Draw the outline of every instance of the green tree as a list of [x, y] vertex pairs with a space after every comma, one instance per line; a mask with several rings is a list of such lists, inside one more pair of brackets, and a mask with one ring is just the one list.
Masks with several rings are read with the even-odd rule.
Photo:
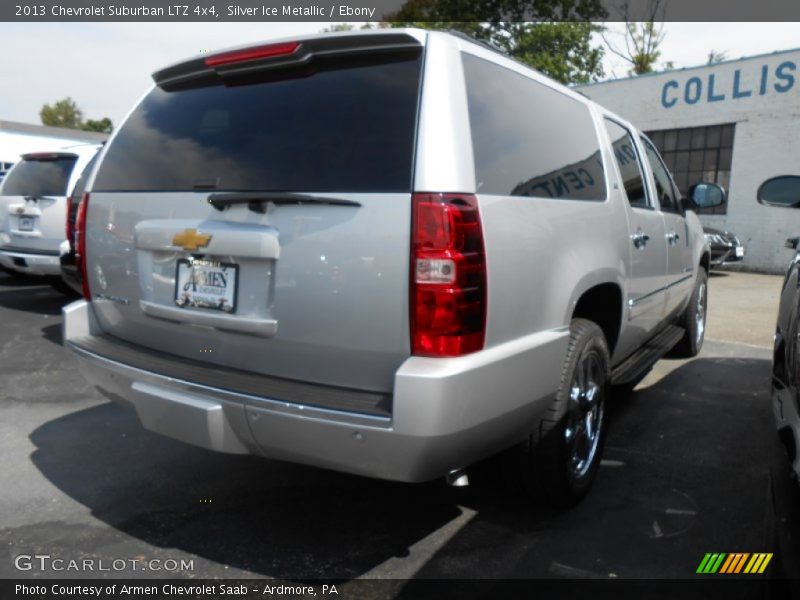
[[54, 103], [53, 105], [45, 104], [40, 111], [40, 118], [43, 125], [106, 133], [110, 133], [113, 129], [113, 122], [107, 117], [97, 120], [88, 119], [84, 121], [82, 112], [74, 100], [68, 97]]
[[[624, 49], [618, 48], [610, 42], [603, 33], [603, 39], [610, 51], [630, 64], [628, 75], [638, 75], [653, 72], [661, 55], [659, 48], [664, 40], [663, 23], [657, 24], [659, 15], [663, 20], [664, 8], [661, 0], [651, 0], [649, 5], [650, 9], [647, 14], [648, 19], [644, 21], [630, 21], [629, 3], [622, 6], [625, 20]], [[668, 70], [674, 68], [673, 62], [667, 62], [663, 67]]]
[[583, 84], [600, 79], [604, 74], [602, 63], [603, 53], [602, 47], [592, 45], [592, 34], [600, 28], [588, 22], [559, 22], [555, 23], [511, 23], [499, 24], [495, 27], [496, 33], [490, 41], [511, 56], [564, 84]]
[[[386, 20], [435, 24], [442, 28], [455, 28], [463, 30], [459, 25], [495, 24], [504, 22], [577, 21], [600, 20], [608, 16], [601, 0], [472, 0], [468, 2], [461, 0], [407, 0], [398, 11], [385, 17]], [[458, 22], [452, 21], [457, 16]], [[447, 24], [451, 27], [441, 27]]]
[[[337, 23], [320, 30], [320, 33], [335, 32], [345, 32], [352, 31], [356, 29], [355, 25], [348, 23]], [[376, 23], [370, 22], [366, 22], [361, 25], [360, 30], [364, 30], [383, 29], [388, 27], [389, 23], [380, 22]]]
[[339, 23], [323, 28], [320, 33], [333, 32], [345, 32], [354, 30], [355, 26], [349, 23]]
[[603, 48], [592, 44], [592, 33], [601, 30], [599, 26], [586, 22], [502, 22], [494, 23], [414, 22], [404, 23], [392, 22], [393, 27], [418, 27], [429, 29], [461, 31], [479, 40], [487, 41], [503, 52], [564, 84], [580, 84], [596, 81], [604, 75], [602, 63]]
[[69, 97], [56, 102], [52, 105], [45, 104], [40, 111], [40, 117], [43, 125], [76, 129], [80, 129], [83, 121], [82, 111], [78, 107], [74, 100]]
[[[592, 43], [592, 34], [601, 28], [587, 21], [603, 19], [607, 14], [599, 0], [476, 0], [466, 3], [461, 0], [408, 0], [397, 12], [386, 17], [393, 27], [419, 27], [429, 29], [461, 31], [477, 39], [489, 42], [514, 58], [565, 84], [584, 83], [597, 80], [604, 75], [602, 66], [603, 48]], [[453, 15], [458, 15], [459, 21], [452, 21]]]
[[664, 38], [663, 25], [659, 27], [652, 21], [638, 23], [626, 23], [627, 40], [630, 40], [630, 53], [628, 59], [632, 65], [629, 73], [637, 75], [652, 72], [661, 54], [659, 48]]
[[93, 131], [103, 133], [111, 133], [113, 129], [113, 123], [109, 118], [105, 117], [98, 120], [89, 119], [82, 125], [81, 129], [88, 131]]

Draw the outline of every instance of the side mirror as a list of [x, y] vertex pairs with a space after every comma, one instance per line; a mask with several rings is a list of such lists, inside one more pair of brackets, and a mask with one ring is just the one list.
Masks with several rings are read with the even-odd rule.
[[800, 207], [800, 176], [780, 176], [769, 179], [762, 183], [757, 192], [757, 198], [759, 203], [769, 206], [774, 206], [792, 208], [796, 208]]
[[720, 186], [714, 183], [703, 182], [696, 184], [689, 189], [689, 208], [711, 208], [723, 205], [726, 200], [725, 190]]
[[785, 244], [786, 248], [793, 249], [791, 250], [796, 250], [798, 249], [798, 245], [800, 245], [800, 237], [793, 237], [791, 238], [787, 238]]

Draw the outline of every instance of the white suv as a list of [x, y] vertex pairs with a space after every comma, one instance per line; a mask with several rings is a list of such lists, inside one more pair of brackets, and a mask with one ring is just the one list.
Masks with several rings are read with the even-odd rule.
[[12, 274], [19, 273], [60, 276], [59, 249], [66, 239], [67, 193], [74, 185], [88, 163], [97, 153], [101, 146], [96, 144], [82, 144], [67, 147], [61, 150], [25, 154], [8, 173], [0, 186], [0, 266]]

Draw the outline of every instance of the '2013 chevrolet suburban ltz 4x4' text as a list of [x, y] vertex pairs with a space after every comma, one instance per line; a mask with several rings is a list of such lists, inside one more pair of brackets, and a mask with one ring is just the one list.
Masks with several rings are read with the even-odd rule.
[[[103, 149], [78, 209], [76, 243], [86, 298], [65, 308], [65, 344], [78, 355], [83, 372], [106, 396], [134, 408], [145, 428], [203, 447], [230, 453], [251, 453], [375, 477], [411, 482], [458, 474], [473, 462], [510, 448], [521, 480], [558, 506], [573, 504], [589, 489], [599, 465], [605, 427], [605, 388], [632, 382], [673, 346], [685, 355], [696, 354], [704, 339], [708, 254], [699, 220], [686, 206], [652, 144], [626, 122], [583, 97], [479, 43], [441, 31], [391, 30], [310, 37], [204, 55], [155, 72], [155, 83]], [[721, 188], [704, 183], [692, 190], [695, 203], [720, 202]]]

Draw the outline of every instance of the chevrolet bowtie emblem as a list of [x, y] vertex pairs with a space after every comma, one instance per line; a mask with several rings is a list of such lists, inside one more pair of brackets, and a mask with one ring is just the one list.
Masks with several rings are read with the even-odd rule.
[[207, 246], [212, 238], [212, 235], [200, 233], [195, 229], [187, 229], [182, 232], [177, 234], [173, 238], [172, 245], [181, 247], [187, 251], [193, 251]]

